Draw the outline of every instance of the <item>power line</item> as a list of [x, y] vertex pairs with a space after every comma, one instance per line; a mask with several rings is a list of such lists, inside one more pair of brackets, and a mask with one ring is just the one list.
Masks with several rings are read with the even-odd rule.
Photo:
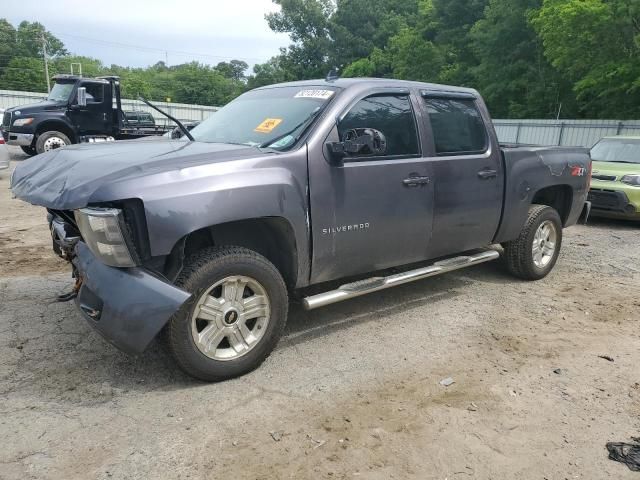
[[180, 56], [186, 56], [206, 58], [217, 59], [222, 60], [229, 59], [246, 60], [259, 62], [265, 60], [253, 57], [222, 56], [177, 50], [168, 50], [163, 48], [117, 42], [91, 38], [72, 34], [57, 32], [50, 32], [58, 36], [74, 38], [98, 44], [128, 49], [136, 49], [141, 51], [154, 52], [165, 54], [170, 54]]

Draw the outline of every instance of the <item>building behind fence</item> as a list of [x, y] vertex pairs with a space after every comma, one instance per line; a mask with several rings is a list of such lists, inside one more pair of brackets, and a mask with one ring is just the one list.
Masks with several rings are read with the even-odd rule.
[[[640, 121], [634, 120], [625, 121], [611, 120], [516, 120], [494, 119], [493, 123], [496, 129], [499, 140], [505, 143], [518, 143], [540, 145], [582, 146], [591, 148], [602, 136], [617, 135], [640, 135]], [[219, 107], [161, 102], [153, 102], [178, 119], [188, 121], [199, 121], [203, 120], [216, 111]], [[46, 94], [40, 93], [0, 90], [0, 108], [7, 108], [37, 102], [45, 98]], [[122, 99], [122, 110], [132, 110], [145, 111], [151, 113], [159, 124], [165, 123], [167, 119], [138, 100]]]

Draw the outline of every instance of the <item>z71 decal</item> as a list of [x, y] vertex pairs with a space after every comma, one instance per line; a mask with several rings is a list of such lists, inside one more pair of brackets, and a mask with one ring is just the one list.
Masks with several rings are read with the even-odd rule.
[[585, 167], [579, 166], [572, 166], [571, 169], [571, 175], [574, 176], [585, 176], [587, 170]]

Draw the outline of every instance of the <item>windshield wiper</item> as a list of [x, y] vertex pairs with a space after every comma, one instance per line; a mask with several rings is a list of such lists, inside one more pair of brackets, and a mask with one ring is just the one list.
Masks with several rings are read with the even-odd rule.
[[[321, 107], [317, 107], [317, 109], [310, 114], [307, 118], [294, 127], [288, 131], [268, 141], [258, 145], [258, 148], [265, 148], [276, 143], [286, 137], [292, 134], [297, 130], [300, 129], [312, 121], [319, 113], [322, 109]], [[299, 136], [294, 139], [294, 143], [298, 140]]]
[[157, 111], [165, 116], [177, 124], [177, 125], [186, 137], [191, 141], [195, 141], [193, 137], [190, 133], [188, 129], [178, 120], [154, 105], [144, 98], [139, 95], [138, 99], [153, 109]]

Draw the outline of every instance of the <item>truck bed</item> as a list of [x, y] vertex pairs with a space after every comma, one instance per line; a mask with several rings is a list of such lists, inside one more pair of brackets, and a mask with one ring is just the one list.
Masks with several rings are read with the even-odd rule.
[[559, 211], [565, 227], [575, 224], [580, 216], [587, 196], [590, 176], [590, 158], [588, 149], [580, 147], [538, 146], [531, 146], [508, 144], [500, 144], [505, 178], [504, 203], [501, 223], [495, 239], [497, 244], [517, 238], [526, 219], [530, 203], [545, 202], [545, 195], [551, 198], [550, 191], [561, 195], [554, 195], [554, 207]]

